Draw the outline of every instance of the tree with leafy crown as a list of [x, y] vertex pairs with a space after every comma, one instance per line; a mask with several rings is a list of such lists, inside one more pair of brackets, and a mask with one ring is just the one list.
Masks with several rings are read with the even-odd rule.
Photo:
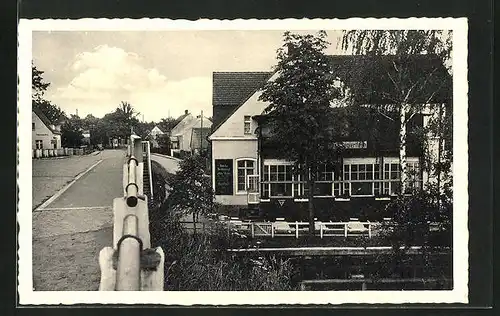
[[[414, 116], [425, 111], [438, 114], [433, 116], [439, 118], [439, 128], [438, 145], [439, 151], [437, 177], [439, 186], [441, 174], [443, 167], [439, 161], [445, 153], [442, 151], [444, 134], [451, 135], [450, 130], [452, 113], [451, 103], [443, 104], [443, 99], [451, 97], [451, 74], [452, 32], [444, 30], [352, 30], [343, 32], [341, 47], [345, 52], [364, 55], [371, 58], [359, 60], [350, 71], [350, 75], [347, 83], [353, 98], [360, 100], [369, 100], [373, 98], [381, 98], [388, 101], [387, 104], [366, 104], [376, 108], [382, 116], [399, 123], [399, 155], [401, 176], [400, 177], [400, 194], [406, 193], [408, 176], [407, 163], [407, 125]], [[369, 73], [376, 73], [382, 81], [391, 83], [387, 85], [378, 85], [376, 90], [370, 89], [365, 79]], [[447, 151], [446, 156], [449, 160], [451, 151]], [[420, 68], [425, 66], [425, 72]]]
[[32, 62], [32, 104], [33, 108], [37, 108], [48, 118], [51, 123], [55, 125], [63, 122], [67, 118], [65, 112], [60, 109], [60, 108], [44, 98], [44, 95], [47, 89], [50, 85], [50, 83], [44, 81], [43, 75], [44, 71], [39, 70]]
[[333, 163], [343, 148], [336, 141], [335, 128], [339, 125], [337, 121], [340, 117], [331, 115], [331, 101], [338, 96], [338, 90], [335, 86], [336, 79], [329, 61], [329, 57], [324, 52], [329, 44], [326, 40], [327, 35], [326, 31], [321, 31], [316, 35], [301, 35], [284, 32], [284, 44], [277, 52], [278, 62], [274, 69], [276, 73], [274, 80], [270, 80], [264, 85], [260, 99], [269, 103], [264, 112], [267, 123], [271, 131], [270, 136], [281, 148], [284, 158], [294, 163], [294, 171], [305, 178], [308, 186], [308, 197], [309, 233], [313, 236], [315, 231], [313, 198], [318, 168], [323, 165]]
[[204, 159], [198, 155], [192, 155], [187, 157], [180, 162], [179, 169], [173, 178], [172, 183], [170, 183], [170, 193], [167, 200], [170, 210], [176, 213], [184, 215], [190, 214], [192, 216], [194, 228], [194, 233], [196, 236], [196, 224], [198, 216], [213, 212], [215, 204], [214, 203], [215, 196], [211, 184], [210, 177], [205, 176], [204, 167], [205, 169]]

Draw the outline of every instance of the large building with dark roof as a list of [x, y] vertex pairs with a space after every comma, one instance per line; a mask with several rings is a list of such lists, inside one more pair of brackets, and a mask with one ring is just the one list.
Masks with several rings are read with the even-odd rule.
[[[307, 185], [304, 178], [292, 172], [293, 162], [287, 161], [286, 155], [278, 143], [273, 142], [266, 127], [266, 117], [263, 113], [268, 104], [259, 100], [260, 90], [268, 80], [272, 80], [279, 74], [268, 72], [215, 72], [213, 76], [213, 114], [214, 122], [210, 138], [212, 153], [212, 183], [218, 202], [236, 209], [252, 210], [271, 220], [280, 217], [292, 220], [307, 219]], [[370, 106], [376, 104], [391, 104], [382, 92], [390, 79], [384, 71], [385, 67], [393, 67], [393, 62], [399, 62], [391, 56], [380, 57], [352, 56], [331, 56], [332, 69], [345, 86], [363, 89], [363, 98], [355, 98], [353, 106], [357, 106], [358, 111], [346, 128], [345, 132], [339, 140], [347, 147], [337, 162], [318, 171], [319, 180], [314, 191], [316, 216], [325, 220], [347, 220], [351, 217], [362, 217], [375, 220], [383, 215], [384, 205], [398, 194], [399, 178], [398, 137], [399, 123], [378, 116]], [[444, 105], [450, 112], [451, 102], [451, 77], [440, 62], [431, 56], [416, 56], [407, 61], [414, 66], [409, 74], [416, 80], [428, 73], [439, 74], [426, 82], [425, 88], [435, 92], [430, 100], [413, 99], [417, 102]], [[408, 126], [407, 166], [410, 173], [408, 185], [416, 189], [423, 187], [430, 177], [421, 169], [423, 156], [421, 140], [412, 133], [425, 126], [429, 118], [426, 112], [413, 116]], [[331, 115], [336, 115], [333, 107]], [[422, 95], [428, 94], [420, 90]]]

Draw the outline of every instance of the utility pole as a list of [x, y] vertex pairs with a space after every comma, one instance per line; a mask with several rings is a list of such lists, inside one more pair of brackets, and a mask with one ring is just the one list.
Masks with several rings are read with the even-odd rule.
[[201, 124], [200, 135], [200, 156], [202, 152], [203, 135], [203, 109], [201, 112], [201, 122], [200, 126]]

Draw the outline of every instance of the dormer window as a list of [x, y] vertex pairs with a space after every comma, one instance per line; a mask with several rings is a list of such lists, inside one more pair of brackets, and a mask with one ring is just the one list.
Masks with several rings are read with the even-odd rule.
[[244, 116], [244, 134], [247, 135], [251, 134], [251, 116]]

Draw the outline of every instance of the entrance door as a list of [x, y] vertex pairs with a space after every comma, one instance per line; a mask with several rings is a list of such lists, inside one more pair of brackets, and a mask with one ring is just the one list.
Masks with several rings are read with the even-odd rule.
[[259, 202], [259, 180], [258, 182], [259, 176], [257, 175], [248, 175], [247, 178], [246, 185], [248, 200], [248, 204], [258, 204]]

